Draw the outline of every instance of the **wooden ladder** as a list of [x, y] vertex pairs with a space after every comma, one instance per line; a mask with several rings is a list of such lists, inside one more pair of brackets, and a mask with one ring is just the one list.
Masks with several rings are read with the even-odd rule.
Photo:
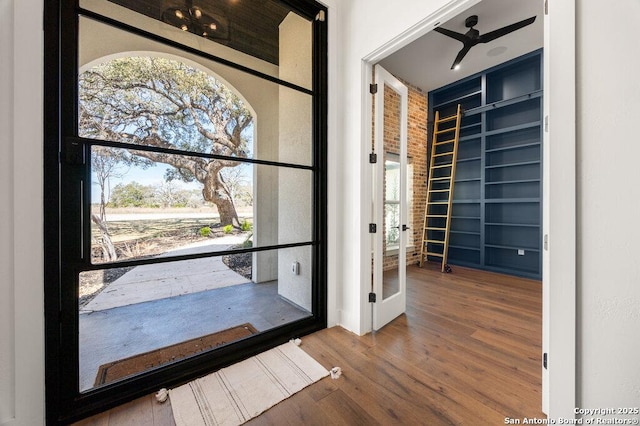
[[456, 165], [459, 136], [462, 113], [460, 104], [458, 104], [456, 114], [442, 118], [437, 110], [435, 116], [429, 168], [428, 184], [419, 267], [423, 266], [425, 259], [432, 257], [441, 258], [441, 272], [448, 268], [447, 262], [452, 205]]

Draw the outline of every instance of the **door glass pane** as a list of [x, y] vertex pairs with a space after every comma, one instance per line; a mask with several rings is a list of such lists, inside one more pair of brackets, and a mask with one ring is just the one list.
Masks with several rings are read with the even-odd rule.
[[88, 18], [80, 18], [79, 71], [79, 112], [78, 133], [81, 137], [242, 158], [291, 163], [312, 166], [312, 96], [222, 64], [174, 49]]
[[[123, 268], [114, 268], [80, 273], [79, 336], [80, 390], [84, 391], [215, 348], [306, 317], [311, 315], [312, 251], [310, 246], [300, 247]], [[197, 252], [198, 246], [188, 249]]]
[[[80, 0], [81, 7], [184, 45], [289, 82], [308, 89], [312, 88], [312, 22], [295, 13], [288, 7], [277, 0], [245, 1], [213, 0], [193, 0], [191, 7], [186, 7], [187, 2], [176, 0], [133, 2], [128, 0]], [[122, 39], [107, 38], [105, 34], [97, 33], [93, 37], [102, 44], [117, 43]], [[136, 37], [126, 36], [130, 48], [125, 51], [143, 50]], [[106, 39], [111, 43], [102, 43]]]
[[401, 96], [391, 88], [385, 85], [384, 92], [384, 121], [383, 126], [385, 165], [383, 188], [385, 202], [384, 206], [383, 223], [384, 234], [383, 243], [383, 300], [400, 292], [399, 282], [400, 252], [405, 250], [400, 241], [405, 241], [401, 234], [403, 222], [401, 200], [401, 191], [405, 190], [404, 186], [401, 181], [400, 156], [400, 132]]
[[[388, 222], [399, 220], [399, 209], [400, 197], [398, 192], [400, 175], [400, 156], [393, 154], [385, 153], [385, 180], [392, 183], [385, 186], [385, 220]], [[413, 208], [413, 165], [410, 158], [407, 158], [406, 175], [406, 207], [407, 219], [406, 224], [413, 224], [414, 215]], [[399, 228], [391, 227], [385, 235], [387, 250], [399, 248]], [[414, 243], [412, 239], [413, 233], [408, 233], [406, 241], [407, 248], [412, 247]]]
[[198, 246], [203, 252], [211, 252], [312, 241], [312, 196], [313, 172], [309, 170], [236, 162], [223, 162], [219, 160], [100, 146], [92, 146], [91, 151], [92, 178], [90, 225], [91, 244], [90, 257], [93, 264], [161, 256], [185, 255], [185, 247]]

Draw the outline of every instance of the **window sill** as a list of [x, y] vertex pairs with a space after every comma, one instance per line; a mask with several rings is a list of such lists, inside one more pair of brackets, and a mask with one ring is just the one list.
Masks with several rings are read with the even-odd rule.
[[[393, 246], [385, 250], [385, 255], [396, 255], [399, 253], [399, 249], [398, 246]], [[415, 251], [415, 246], [413, 245], [409, 246], [407, 246], [406, 249], [407, 252], [414, 251]]]

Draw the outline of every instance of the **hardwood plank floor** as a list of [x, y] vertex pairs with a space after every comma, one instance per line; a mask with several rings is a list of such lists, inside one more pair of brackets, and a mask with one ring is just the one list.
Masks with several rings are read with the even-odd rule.
[[[422, 268], [408, 267], [407, 312], [374, 334], [359, 337], [339, 327], [323, 330], [303, 338], [302, 348], [328, 369], [334, 366], [340, 366], [344, 374], [337, 380], [324, 379], [312, 385], [247, 423], [251, 425], [368, 425], [406, 424], [411, 425], [503, 425], [506, 418], [545, 417], [541, 410], [541, 325], [542, 303], [541, 282], [458, 267], [450, 274], [442, 274], [432, 264]], [[151, 395], [80, 422], [79, 426], [112, 426], [135, 425], [174, 426], [170, 403], [158, 404]]]

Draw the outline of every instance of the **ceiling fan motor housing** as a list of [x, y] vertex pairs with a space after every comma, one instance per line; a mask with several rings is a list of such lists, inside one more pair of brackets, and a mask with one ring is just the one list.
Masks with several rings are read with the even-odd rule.
[[472, 15], [465, 19], [465, 25], [467, 28], [471, 28], [478, 24], [478, 16], [476, 15]]

